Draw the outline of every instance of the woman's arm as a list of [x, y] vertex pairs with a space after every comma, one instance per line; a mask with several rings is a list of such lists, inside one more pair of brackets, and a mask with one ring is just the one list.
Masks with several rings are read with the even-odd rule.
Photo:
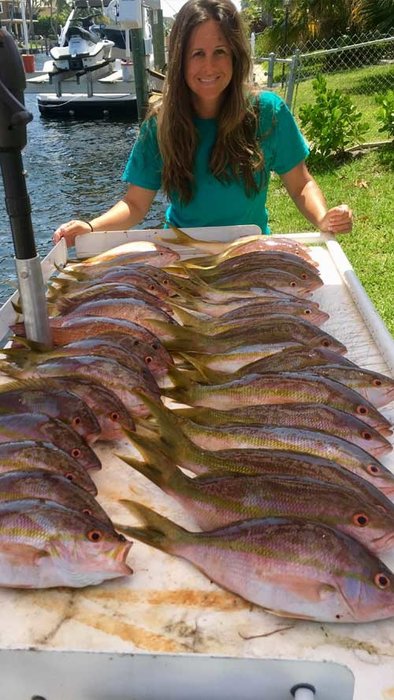
[[328, 209], [323, 193], [310, 173], [304, 161], [280, 177], [294, 203], [305, 218], [309, 221], [317, 228], [323, 232], [336, 234], [349, 232], [352, 228], [352, 213], [348, 206], [344, 204]]
[[61, 238], [65, 238], [67, 246], [73, 246], [76, 236], [93, 231], [116, 230], [122, 230], [131, 228], [142, 221], [149, 210], [157, 191], [145, 189], [134, 185], [129, 185], [124, 197], [106, 212], [90, 221], [90, 224], [80, 220], [72, 220], [58, 227], [53, 236], [53, 242], [57, 243]]

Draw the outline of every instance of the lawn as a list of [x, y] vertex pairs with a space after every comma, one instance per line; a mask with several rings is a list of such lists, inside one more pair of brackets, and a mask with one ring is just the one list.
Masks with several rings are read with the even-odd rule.
[[[326, 169], [313, 173], [325, 194], [329, 207], [346, 201], [354, 211], [354, 228], [352, 234], [339, 236], [338, 239], [371, 299], [383, 318], [390, 332], [394, 335], [394, 218], [393, 195], [394, 145], [390, 144], [374, 149], [361, 149], [342, 163], [328, 163]], [[375, 95], [394, 88], [394, 65], [371, 66], [340, 72], [324, 72], [328, 89], [338, 89], [349, 97], [369, 125], [365, 138], [366, 143], [385, 140], [389, 134], [379, 133], [380, 124], [377, 119], [378, 106], [375, 101]], [[273, 176], [268, 203], [271, 228], [274, 233], [312, 230], [295, 208], [278, 178]], [[315, 103], [311, 79], [302, 81], [297, 86], [292, 108], [297, 119], [301, 105], [307, 103]], [[281, 86], [276, 86], [275, 91], [282, 93]]]
[[[354, 211], [354, 228], [352, 234], [338, 236], [338, 240], [346, 253], [369, 296], [383, 318], [390, 332], [394, 335], [394, 263], [393, 188], [394, 149], [392, 145], [370, 151], [362, 152], [349, 158], [347, 162], [332, 167], [323, 172], [313, 173], [325, 194], [329, 207], [346, 201]], [[272, 233], [313, 230], [295, 208], [293, 203], [287, 195], [278, 177], [273, 176], [268, 201]]]

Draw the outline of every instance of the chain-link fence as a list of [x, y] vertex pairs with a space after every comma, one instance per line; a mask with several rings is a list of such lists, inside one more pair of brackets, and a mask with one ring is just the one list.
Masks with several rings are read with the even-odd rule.
[[[375, 119], [378, 108], [375, 97], [394, 89], [394, 31], [389, 35], [359, 35], [355, 37], [344, 36], [334, 39], [317, 41], [311, 40], [300, 46], [278, 47], [276, 51], [266, 56], [259, 56], [256, 49], [254, 58], [255, 68], [254, 78], [257, 84], [273, 89], [282, 95], [296, 115], [301, 104], [314, 102], [312, 83], [314, 78], [320, 74], [324, 75], [328, 89], [338, 89], [349, 96], [357, 109], [366, 114], [370, 122], [371, 132], [368, 136], [369, 140], [379, 140], [378, 124]], [[258, 47], [257, 37], [254, 45]]]

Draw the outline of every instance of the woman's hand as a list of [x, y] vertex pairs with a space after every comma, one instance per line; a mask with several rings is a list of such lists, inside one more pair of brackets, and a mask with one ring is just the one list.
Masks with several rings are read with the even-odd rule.
[[329, 209], [323, 218], [319, 223], [319, 228], [321, 232], [334, 234], [345, 233], [352, 231], [352, 212], [348, 206], [348, 205], [343, 204]]
[[87, 222], [80, 220], [72, 220], [62, 225], [54, 232], [52, 240], [55, 244], [62, 238], [64, 238], [68, 247], [73, 246], [76, 236], [87, 233], [91, 232], [91, 226]]

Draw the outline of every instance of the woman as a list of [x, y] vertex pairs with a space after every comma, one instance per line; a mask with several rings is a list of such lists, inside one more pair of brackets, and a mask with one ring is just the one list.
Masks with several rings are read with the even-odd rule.
[[243, 28], [240, 15], [230, 0], [188, 0], [178, 13], [170, 35], [168, 70], [161, 104], [152, 109], [142, 126], [123, 175], [128, 187], [123, 199], [106, 212], [89, 222], [74, 220], [59, 227], [53, 237], [54, 243], [64, 236], [68, 245], [72, 245], [76, 236], [91, 231], [128, 229], [143, 221], [160, 187], [168, 197], [170, 205], [166, 213], [167, 223], [180, 227], [249, 224], [258, 224], [264, 233], [269, 233], [267, 212], [265, 207], [270, 171], [278, 173], [290, 196], [305, 218], [322, 231], [336, 234], [351, 231], [353, 215], [346, 204], [328, 209], [323, 194], [305, 165], [308, 148], [288, 108], [278, 96], [267, 91], [255, 95], [248, 84], [251, 65], [248, 39]]

